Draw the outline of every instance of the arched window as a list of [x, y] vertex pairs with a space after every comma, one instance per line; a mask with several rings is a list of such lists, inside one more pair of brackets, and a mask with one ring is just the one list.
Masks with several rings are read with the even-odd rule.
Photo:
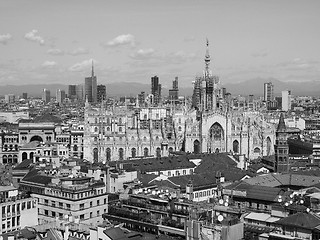
[[170, 146], [168, 150], [170, 154], [171, 153], [173, 152], [173, 148], [171, 147]]
[[154, 140], [159, 141], [159, 136], [156, 136], [156, 139]]
[[99, 158], [98, 154], [98, 150], [99, 149], [95, 148], [93, 150], [93, 159], [94, 161], [98, 161], [98, 156]]
[[7, 164], [8, 163], [8, 159], [7, 155], [3, 155], [3, 164]]
[[107, 161], [110, 161], [111, 159], [111, 149], [109, 148], [107, 148], [106, 153]]
[[222, 127], [219, 123], [215, 122], [217, 123], [214, 123], [211, 127], [209, 131], [209, 136], [211, 140], [219, 141], [224, 139], [224, 132]]
[[269, 156], [271, 153], [271, 149], [272, 145], [270, 137], [269, 136], [266, 138], [266, 142], [267, 150], [266, 148], [267, 152], [267, 156]]
[[182, 127], [180, 125], [178, 128], [179, 133], [180, 132], [182, 131]]
[[260, 154], [260, 148], [256, 147], [254, 150], [255, 155], [256, 154]]
[[119, 148], [119, 160], [123, 160], [124, 154], [123, 148]]
[[144, 135], [143, 140], [143, 141], [147, 141], [147, 139]]
[[17, 155], [13, 155], [13, 164], [16, 164], [18, 161], [18, 156]]
[[195, 140], [194, 143], [194, 153], [196, 154], [200, 153], [200, 144], [199, 140]]
[[73, 150], [75, 152], [79, 151], [78, 150], [78, 146], [76, 145], [74, 145]]
[[147, 120], [147, 114], [144, 114], [144, 120]]
[[234, 140], [233, 143], [233, 152], [235, 153], [239, 153], [239, 142], [236, 140]]
[[132, 148], [131, 150], [131, 154], [132, 158], [136, 157], [136, 148]]
[[110, 127], [107, 127], [107, 131], [109, 132], [110, 131]]
[[161, 150], [159, 146], [156, 150], [156, 155], [157, 157], [161, 157]]
[[24, 160], [28, 158], [27, 154], [28, 153], [24, 152], [22, 154], [22, 160]]
[[32, 152], [30, 152], [29, 157], [29, 159], [33, 159], [34, 153]]
[[147, 147], [145, 147], [144, 150], [144, 157], [147, 157], [149, 155], [149, 151]]
[[13, 156], [12, 155], [8, 155], [8, 162], [10, 165], [13, 161]]
[[109, 161], [111, 160], [111, 150], [112, 149], [108, 148], [106, 150], [106, 160]]

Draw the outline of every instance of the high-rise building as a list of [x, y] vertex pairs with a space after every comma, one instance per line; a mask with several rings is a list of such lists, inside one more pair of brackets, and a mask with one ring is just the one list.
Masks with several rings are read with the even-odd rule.
[[69, 85], [68, 88], [68, 98], [71, 100], [75, 100], [77, 98], [76, 85]]
[[76, 85], [76, 98], [79, 102], [80, 101], [84, 100], [84, 88], [82, 84], [78, 84], [80, 85]]
[[172, 89], [169, 89], [169, 97], [170, 103], [174, 104], [178, 103], [178, 97], [179, 93], [177, 92], [179, 92], [178, 85], [178, 77], [175, 77], [175, 78], [172, 83]]
[[289, 170], [289, 158], [288, 156], [289, 152], [289, 148], [287, 140], [287, 134], [285, 122], [283, 113], [281, 113], [278, 126], [276, 132], [275, 156], [275, 172], [288, 172]]
[[145, 97], [146, 99], [145, 92], [143, 91], [139, 94], [138, 95], [137, 100], [138, 98], [138, 103], [139, 107], [145, 107]]
[[289, 90], [284, 90], [286, 91], [282, 91], [282, 111], [287, 111], [291, 110], [291, 91]]
[[28, 98], [28, 94], [26, 93], [22, 93], [22, 98], [26, 100]]
[[158, 76], [153, 76], [155, 77], [151, 77], [151, 94], [152, 94], [154, 98], [153, 103], [154, 106], [158, 106], [161, 102], [161, 84], [159, 84], [159, 80]]
[[95, 103], [97, 102], [97, 78], [98, 77], [94, 76], [94, 72], [93, 61], [92, 63], [92, 75], [89, 77], [85, 78], [85, 82], [84, 93], [87, 98], [88, 98], [88, 102]]
[[269, 102], [274, 100], [274, 84], [273, 86], [272, 82], [267, 82], [269, 83], [264, 83], [264, 100], [265, 102]]
[[8, 103], [14, 103], [15, 101], [15, 95], [13, 94], [9, 94], [5, 95], [5, 102]]
[[51, 99], [50, 92], [51, 91], [47, 89], [43, 89], [42, 98], [42, 99], [45, 103], [49, 103]]
[[57, 89], [56, 92], [56, 101], [60, 104], [62, 104], [66, 96], [65, 91], [60, 89]]
[[104, 100], [106, 99], [106, 86], [104, 85], [98, 85], [97, 88], [97, 101], [100, 103]]

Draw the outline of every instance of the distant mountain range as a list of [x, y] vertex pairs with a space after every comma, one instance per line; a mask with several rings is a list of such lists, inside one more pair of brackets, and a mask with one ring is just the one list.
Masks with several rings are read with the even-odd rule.
[[[282, 90], [291, 90], [293, 95], [299, 95], [320, 96], [320, 81], [292, 82], [284, 82], [271, 78], [267, 79], [263, 78], [258, 78], [236, 83], [227, 83], [222, 85], [233, 95], [247, 95], [252, 94], [258, 96], [263, 96], [263, 83], [271, 81], [274, 85], [274, 94], [280, 96]], [[10, 93], [22, 96], [22, 92], [27, 92], [29, 96], [41, 96], [42, 91], [45, 87], [50, 90], [53, 97], [57, 89], [65, 90], [67, 94], [68, 87], [67, 85], [59, 84], [39, 84], [37, 85], [12, 85], [0, 86], [0, 95], [5, 95]], [[150, 94], [150, 84], [137, 83], [131, 82], [115, 82], [107, 84], [107, 94], [110, 96], [135, 96], [142, 91]], [[181, 87], [181, 83], [179, 89], [179, 95], [192, 96], [192, 86], [190, 82], [190, 87]], [[168, 89], [163, 87], [162, 92], [163, 95], [168, 95]]]

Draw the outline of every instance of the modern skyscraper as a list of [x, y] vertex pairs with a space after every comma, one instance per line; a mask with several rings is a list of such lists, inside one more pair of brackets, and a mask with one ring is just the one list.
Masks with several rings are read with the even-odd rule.
[[97, 102], [97, 79], [95, 75], [94, 77], [94, 72], [93, 61], [92, 63], [92, 73], [91, 77], [89, 77], [85, 78], [85, 87], [84, 92], [88, 99], [88, 102], [95, 103]]
[[286, 91], [282, 91], [282, 111], [289, 111], [291, 108], [291, 91], [289, 90], [284, 90]]
[[15, 95], [13, 94], [9, 94], [5, 95], [5, 102], [8, 103], [14, 103], [15, 101]]
[[76, 89], [76, 85], [69, 85], [68, 88], [68, 98], [71, 100], [75, 100], [77, 97]]
[[66, 96], [65, 91], [63, 90], [57, 89], [56, 92], [56, 101], [60, 104], [62, 104]]
[[80, 85], [76, 85], [76, 97], [78, 101], [86, 100], [84, 98], [84, 88], [82, 84], [78, 84]]
[[283, 113], [281, 113], [278, 126], [276, 132], [275, 156], [275, 161], [276, 159], [275, 166], [275, 172], [288, 172], [289, 170], [289, 158], [288, 156], [289, 152], [289, 148], [287, 140], [287, 134], [285, 122]]
[[154, 97], [154, 101], [153, 104], [154, 106], [158, 106], [161, 102], [161, 84], [159, 84], [159, 80], [158, 76], [153, 76], [155, 77], [151, 77], [151, 93]]
[[100, 103], [104, 100], [106, 99], [106, 86], [104, 85], [98, 85], [97, 88], [97, 101]]
[[143, 91], [139, 94], [138, 95], [138, 105], [141, 107], [145, 107], [146, 102], [145, 101], [146, 95], [145, 97], [145, 92]]
[[51, 99], [50, 92], [51, 91], [47, 89], [43, 89], [42, 98], [42, 99], [45, 103], [49, 103]]
[[264, 83], [264, 100], [265, 102], [269, 102], [274, 100], [274, 84], [273, 86], [272, 82], [267, 82], [269, 83]]
[[179, 92], [178, 85], [178, 77], [175, 77], [175, 78], [172, 83], [172, 89], [169, 89], [169, 99], [172, 104], [174, 104], [178, 103], [178, 90]]

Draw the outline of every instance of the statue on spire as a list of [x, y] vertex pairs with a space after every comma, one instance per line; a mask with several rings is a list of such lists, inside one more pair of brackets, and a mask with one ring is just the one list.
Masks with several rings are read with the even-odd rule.
[[206, 42], [206, 49], [205, 60], [204, 58], [205, 62], [205, 78], [207, 78], [211, 76], [211, 73], [209, 67], [211, 59], [209, 52], [209, 42], [207, 37]]

